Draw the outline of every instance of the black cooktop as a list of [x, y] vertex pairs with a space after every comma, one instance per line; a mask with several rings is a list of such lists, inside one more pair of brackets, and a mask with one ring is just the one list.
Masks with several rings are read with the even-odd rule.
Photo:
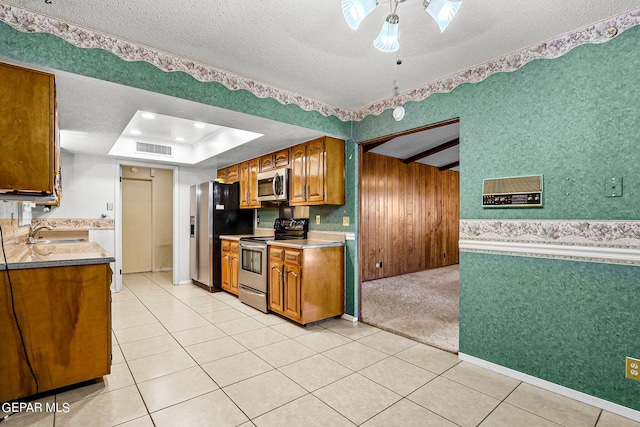
[[274, 222], [274, 236], [258, 236], [242, 238], [239, 240], [260, 243], [265, 243], [271, 240], [299, 240], [306, 239], [309, 225], [309, 218], [277, 218]]

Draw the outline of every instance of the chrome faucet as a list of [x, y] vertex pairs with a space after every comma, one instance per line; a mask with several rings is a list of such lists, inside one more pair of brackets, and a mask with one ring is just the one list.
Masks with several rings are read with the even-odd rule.
[[35, 244], [37, 241], [36, 236], [39, 231], [43, 229], [46, 229], [50, 231], [54, 229], [54, 227], [46, 225], [42, 225], [37, 227], [30, 226], [29, 231], [28, 239], [27, 240], [27, 244]]

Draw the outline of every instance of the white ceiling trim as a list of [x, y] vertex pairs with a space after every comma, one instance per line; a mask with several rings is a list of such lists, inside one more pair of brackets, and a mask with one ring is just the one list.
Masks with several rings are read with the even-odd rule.
[[98, 48], [106, 50], [126, 61], [145, 61], [166, 72], [182, 71], [203, 82], [217, 82], [232, 90], [245, 89], [260, 98], [271, 98], [283, 104], [294, 104], [306, 111], [316, 111], [325, 116], [334, 116], [343, 121], [359, 121], [370, 115], [378, 115], [387, 110], [410, 101], [421, 101], [435, 93], [449, 92], [462, 83], [477, 83], [498, 72], [513, 72], [533, 60], [558, 58], [578, 46], [585, 44], [602, 43], [610, 40], [624, 31], [640, 24], [640, 8], [612, 18], [598, 22], [542, 43], [496, 59], [428, 84], [403, 92], [397, 96], [386, 98], [357, 110], [352, 111], [333, 106], [223, 70], [137, 43], [126, 40], [98, 31], [62, 21], [58, 19], [13, 6], [0, 3], [0, 20], [18, 31], [48, 33], [59, 37], [77, 47], [84, 48]]

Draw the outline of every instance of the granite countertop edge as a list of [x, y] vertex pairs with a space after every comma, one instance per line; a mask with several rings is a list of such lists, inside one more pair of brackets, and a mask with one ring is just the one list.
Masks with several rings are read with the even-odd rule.
[[[68, 260], [37, 261], [9, 263], [9, 271], [22, 269], [45, 268], [55, 267], [78, 266], [84, 265], [107, 264], [115, 261], [115, 257], [98, 257], [94, 258], [87, 258]], [[0, 271], [6, 271], [6, 264], [0, 262]]]
[[[79, 242], [75, 243], [51, 244], [42, 244], [28, 245], [25, 243], [18, 243], [10, 244], [5, 246], [6, 264], [4, 256], [0, 258], [0, 270], [7, 270], [7, 264], [9, 270], [53, 267], [76, 266], [82, 265], [103, 264], [114, 262], [115, 258], [94, 242]], [[50, 256], [54, 259], [45, 259]]]

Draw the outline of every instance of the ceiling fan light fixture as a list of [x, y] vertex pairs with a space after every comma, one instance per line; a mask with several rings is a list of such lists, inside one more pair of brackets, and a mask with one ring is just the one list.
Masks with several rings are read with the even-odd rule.
[[342, 9], [345, 20], [351, 29], [356, 30], [367, 15], [373, 11], [378, 4], [378, 0], [342, 0]]
[[441, 33], [445, 30], [458, 11], [462, 3], [463, 2], [455, 2], [448, 0], [423, 0], [423, 6], [428, 14], [429, 13], [439, 26]]
[[384, 52], [393, 52], [399, 50], [399, 41], [398, 37], [399, 29], [399, 17], [395, 14], [389, 14], [386, 19], [379, 34], [373, 43], [376, 48]]

